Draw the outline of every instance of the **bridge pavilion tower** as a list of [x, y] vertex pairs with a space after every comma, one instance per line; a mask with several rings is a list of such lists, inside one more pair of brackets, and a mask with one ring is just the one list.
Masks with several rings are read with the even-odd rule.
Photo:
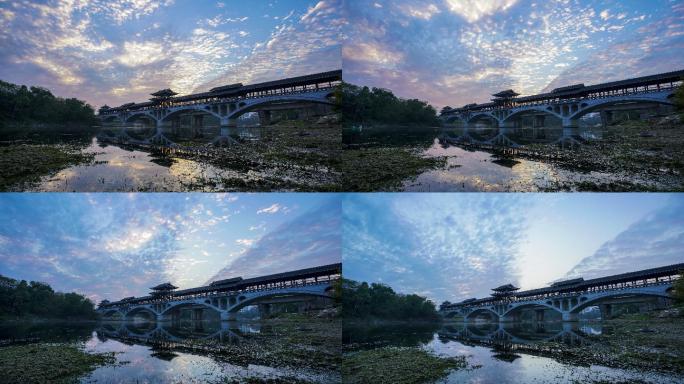
[[166, 283], [160, 284], [154, 287], [151, 287], [152, 291], [150, 294], [154, 297], [160, 299], [168, 298], [177, 287], [168, 282]]

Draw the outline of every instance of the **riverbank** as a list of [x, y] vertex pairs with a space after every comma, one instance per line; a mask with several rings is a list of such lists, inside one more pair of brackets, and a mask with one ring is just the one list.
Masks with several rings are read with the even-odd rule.
[[7, 191], [19, 185], [25, 186], [30, 190], [30, 184], [36, 182], [43, 176], [53, 174], [68, 167], [83, 164], [89, 164], [94, 160], [94, 154], [81, 153], [82, 147], [76, 144], [15, 144], [6, 146], [0, 146], [0, 191]]
[[113, 364], [115, 360], [114, 353], [86, 353], [81, 346], [67, 344], [34, 343], [23, 345], [15, 345], [0, 347], [0, 383], [23, 383], [27, 384], [58, 383], [74, 382], [81, 376], [96, 369], [97, 367], [109, 364]]
[[662, 311], [645, 314], [624, 315], [617, 319], [604, 321], [602, 334], [586, 336], [591, 346], [570, 346], [558, 343], [543, 343], [549, 349], [546, 356], [551, 356], [560, 361], [568, 361], [574, 364], [597, 364], [614, 368], [631, 369], [646, 371], [673, 373], [684, 376], [684, 310], [679, 309], [673, 317], [662, 317]]
[[456, 357], [446, 357], [436, 356], [425, 350], [415, 347], [398, 348], [394, 347], [384, 347], [375, 349], [350, 352], [345, 354], [342, 365], [342, 373], [345, 383], [355, 384], [360, 383], [397, 384], [418, 384], [432, 382], [446, 376], [450, 371], [467, 368], [466, 358], [462, 356]]

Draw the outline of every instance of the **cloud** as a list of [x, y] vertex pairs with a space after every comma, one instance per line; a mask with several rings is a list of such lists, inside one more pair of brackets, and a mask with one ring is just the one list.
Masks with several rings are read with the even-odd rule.
[[504, 11], [514, 5], [518, 0], [445, 0], [450, 11], [463, 17], [469, 22], [472, 23], [477, 21], [483, 17], [491, 15], [497, 12]]
[[207, 284], [213, 281], [237, 276], [252, 277], [341, 262], [342, 258], [341, 247], [341, 209], [339, 200], [335, 199], [288, 221], [266, 234], [259, 240], [251, 244], [251, 248], [229, 260], [224, 268], [207, 281]]
[[248, 3], [232, 5], [223, 9], [197, 7], [196, 12], [187, 13], [184, 4], [166, 0], [113, 0], [63, 1], [49, 0], [45, 2], [0, 2], [0, 78], [14, 83], [45, 86], [57, 95], [84, 99], [93, 105], [119, 105], [127, 102], [148, 100], [150, 92], [169, 87], [182, 94], [207, 90], [211, 87], [228, 83], [265, 81], [341, 68], [339, 32], [343, 22], [334, 11], [340, 5], [334, 0], [320, 1], [309, 7], [288, 8], [289, 16], [279, 20], [250, 18], [247, 14], [269, 9], [273, 5]]
[[529, 204], [515, 195], [449, 194], [379, 194], [373, 195], [346, 196], [343, 205], [343, 235], [344, 273], [347, 278], [372, 282], [383, 282], [404, 293], [421, 292], [436, 302], [488, 296], [493, 285], [503, 281], [517, 282], [518, 274], [515, 264], [527, 225], [524, 212]]
[[561, 86], [582, 82], [610, 81], [629, 77], [635, 74], [646, 74], [679, 69], [681, 62], [676, 56], [684, 42], [683, 22], [684, 6], [663, 0], [655, 0], [647, 5], [636, 3], [617, 3], [606, 13], [592, 1], [562, 0], [544, 2], [444, 0], [440, 1], [410, 0], [401, 2], [377, 1], [375, 6], [368, 2], [347, 2], [347, 23], [344, 29], [343, 65], [346, 81], [357, 84], [391, 89], [401, 97], [426, 100], [438, 108], [447, 105], [458, 107], [474, 102], [489, 102], [492, 94], [503, 89], [512, 88], [525, 96]]
[[567, 277], [582, 277], [588, 279], [658, 267], [682, 262], [684, 247], [684, 201], [680, 196], [673, 196], [667, 205], [631, 225], [629, 228], [601, 246], [594, 254], [583, 259], [567, 273]]
[[265, 208], [259, 209], [256, 214], [274, 214], [280, 211], [280, 210], [284, 208], [279, 204], [275, 203], [270, 206]]

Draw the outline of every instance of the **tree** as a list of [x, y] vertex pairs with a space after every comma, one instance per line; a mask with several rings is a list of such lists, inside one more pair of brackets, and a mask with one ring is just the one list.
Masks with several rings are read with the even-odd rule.
[[441, 109], [440, 114], [445, 114], [447, 112], [451, 111], [453, 108], [449, 106], [446, 106]]
[[677, 303], [684, 304], [684, 271], [679, 271], [679, 274], [680, 278], [676, 280], [674, 284], [673, 285], [673, 294], [674, 298]]
[[342, 287], [343, 314], [344, 318], [358, 320], [374, 318], [379, 319], [406, 320], [435, 320], [439, 319], [434, 303], [421, 296], [413, 294], [404, 295], [396, 293], [389, 285], [375, 283], [369, 284], [365, 282], [360, 283], [352, 280], [344, 280]]
[[683, 112], [684, 108], [684, 83], [682, 83], [676, 90], [674, 94], [674, 103], [677, 109]]

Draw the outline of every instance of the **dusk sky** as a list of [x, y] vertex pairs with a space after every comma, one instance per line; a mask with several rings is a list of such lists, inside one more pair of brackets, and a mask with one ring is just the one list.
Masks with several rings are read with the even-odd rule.
[[344, 80], [355, 84], [387, 88], [402, 97], [426, 100], [438, 108], [448, 105], [456, 107], [475, 102], [489, 102], [492, 93], [511, 88], [524, 95], [550, 90], [557, 87], [579, 83], [591, 84], [675, 70], [684, 69], [684, 3], [677, 0], [602, 0], [557, 0], [553, 1], [525, 0], [407, 0], [403, 1], [360, 0], [348, 2], [348, 23], [343, 49]]
[[333, 263], [341, 263], [340, 196], [335, 194], [279, 193], [255, 194], [178, 194], [168, 193], [26, 194], [2, 193], [0, 199], [0, 274], [13, 278], [46, 282], [56, 290], [81, 292], [96, 301], [106, 298], [112, 300], [147, 294], [152, 286], [168, 281], [181, 288], [197, 287], [218, 278], [242, 276], [246, 278]]
[[208, 1], [158, 0], [88, 0], [14, 1], [0, 0], [0, 80], [21, 84], [47, 87], [59, 96], [81, 98], [96, 107], [103, 105], [117, 106], [127, 102], [147, 101], [150, 93], [169, 87], [181, 94], [207, 90], [216, 86], [239, 82], [246, 84], [342, 68], [339, 33], [343, 22], [340, 17], [338, 0], [280, 0], [260, 1], [216, 0]]
[[679, 194], [563, 194], [499, 194], [495, 193], [423, 194], [404, 193], [400, 194], [346, 194], [343, 203], [343, 252], [345, 277], [361, 281], [386, 283], [401, 293], [417, 293], [433, 300], [438, 304], [445, 300], [454, 302], [473, 297], [485, 297], [491, 295], [491, 289], [510, 282], [524, 289], [540, 288], [556, 280], [581, 276], [585, 279], [684, 262], [684, 197]]

